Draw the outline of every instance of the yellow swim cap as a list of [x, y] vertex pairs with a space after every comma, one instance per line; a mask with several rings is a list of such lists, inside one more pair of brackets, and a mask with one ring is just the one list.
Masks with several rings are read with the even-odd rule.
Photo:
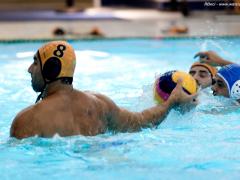
[[40, 61], [42, 70], [42, 74], [46, 82], [51, 82], [58, 79], [65, 78], [73, 78], [74, 71], [76, 63], [76, 58], [74, 50], [72, 46], [65, 41], [53, 41], [44, 45], [40, 48], [39, 49], [37, 54]]
[[196, 62], [194, 63], [193, 63], [191, 67], [190, 68], [190, 69], [196, 66], [201, 66], [205, 68], [209, 71], [213, 78], [217, 73], [217, 69], [214, 67], [210, 65], [205, 63]]

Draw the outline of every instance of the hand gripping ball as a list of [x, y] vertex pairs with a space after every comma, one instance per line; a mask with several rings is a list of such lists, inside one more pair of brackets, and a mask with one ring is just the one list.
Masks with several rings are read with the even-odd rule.
[[167, 100], [169, 97], [174, 88], [176, 87], [178, 79], [180, 78], [182, 79], [182, 83], [183, 89], [187, 94], [193, 94], [197, 92], [197, 84], [195, 80], [190, 74], [180, 71], [170, 71], [163, 74], [158, 78], [156, 80], [154, 86], [154, 98], [158, 104], [160, 104]]

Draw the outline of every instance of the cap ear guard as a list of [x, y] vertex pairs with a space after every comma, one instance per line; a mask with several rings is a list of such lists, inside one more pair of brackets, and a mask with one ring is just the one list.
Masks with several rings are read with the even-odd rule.
[[67, 78], [73, 78], [74, 71], [76, 62], [76, 58], [74, 50], [71, 45], [64, 41], [52, 41], [39, 48], [38, 50], [38, 54], [41, 65], [42, 73], [44, 79], [45, 79], [46, 83], [49, 83], [58, 79]]
[[43, 72], [43, 77], [46, 78], [46, 79], [51, 81], [57, 78], [61, 71], [62, 65], [60, 59], [56, 57], [50, 57], [45, 63], [43, 67], [42, 74]]
[[240, 99], [240, 80], [239, 80], [235, 82], [232, 87], [230, 96], [235, 99]]

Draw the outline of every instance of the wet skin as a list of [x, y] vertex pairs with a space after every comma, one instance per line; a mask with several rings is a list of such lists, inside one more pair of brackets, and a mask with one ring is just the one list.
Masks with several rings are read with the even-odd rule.
[[54, 136], [56, 134], [63, 136], [82, 135], [91, 136], [106, 132], [108, 130], [115, 132], [127, 132], [137, 131], [144, 127], [155, 126], [162, 122], [169, 111], [175, 104], [191, 102], [195, 97], [195, 95], [187, 95], [182, 89], [181, 82], [180, 80], [168, 100], [162, 104], [146, 109], [141, 112], [131, 112], [123, 108], [118, 107], [111, 99], [104, 95], [87, 91], [84, 92], [74, 89], [72, 85], [62, 83], [60, 79], [45, 86], [45, 83], [41, 71], [41, 65], [39, 59], [34, 55], [34, 61], [30, 66], [28, 70], [32, 78], [32, 86], [35, 92], [41, 92], [44, 88], [43, 100], [23, 110], [17, 115], [13, 121], [10, 132], [11, 136], [21, 139], [33, 136], [50, 137]]
[[193, 77], [196, 81], [199, 87], [200, 86], [202, 88], [206, 88], [210, 86], [211, 86], [212, 82], [212, 77], [210, 73], [207, 68], [206, 68], [202, 66], [195, 66], [190, 69], [189, 74], [193, 76]]
[[216, 96], [223, 96], [228, 98], [230, 97], [227, 86], [225, 82], [220, 76], [216, 75], [214, 79], [213, 80], [212, 88], [211, 88], [213, 92], [213, 95]]

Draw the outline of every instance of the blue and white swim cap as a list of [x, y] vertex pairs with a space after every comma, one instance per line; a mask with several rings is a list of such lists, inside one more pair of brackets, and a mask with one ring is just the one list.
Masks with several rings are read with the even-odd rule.
[[240, 99], [240, 65], [234, 64], [230, 64], [223, 67], [218, 71], [217, 75], [221, 77], [225, 82], [227, 85], [228, 90], [229, 94], [230, 97], [234, 99]]

